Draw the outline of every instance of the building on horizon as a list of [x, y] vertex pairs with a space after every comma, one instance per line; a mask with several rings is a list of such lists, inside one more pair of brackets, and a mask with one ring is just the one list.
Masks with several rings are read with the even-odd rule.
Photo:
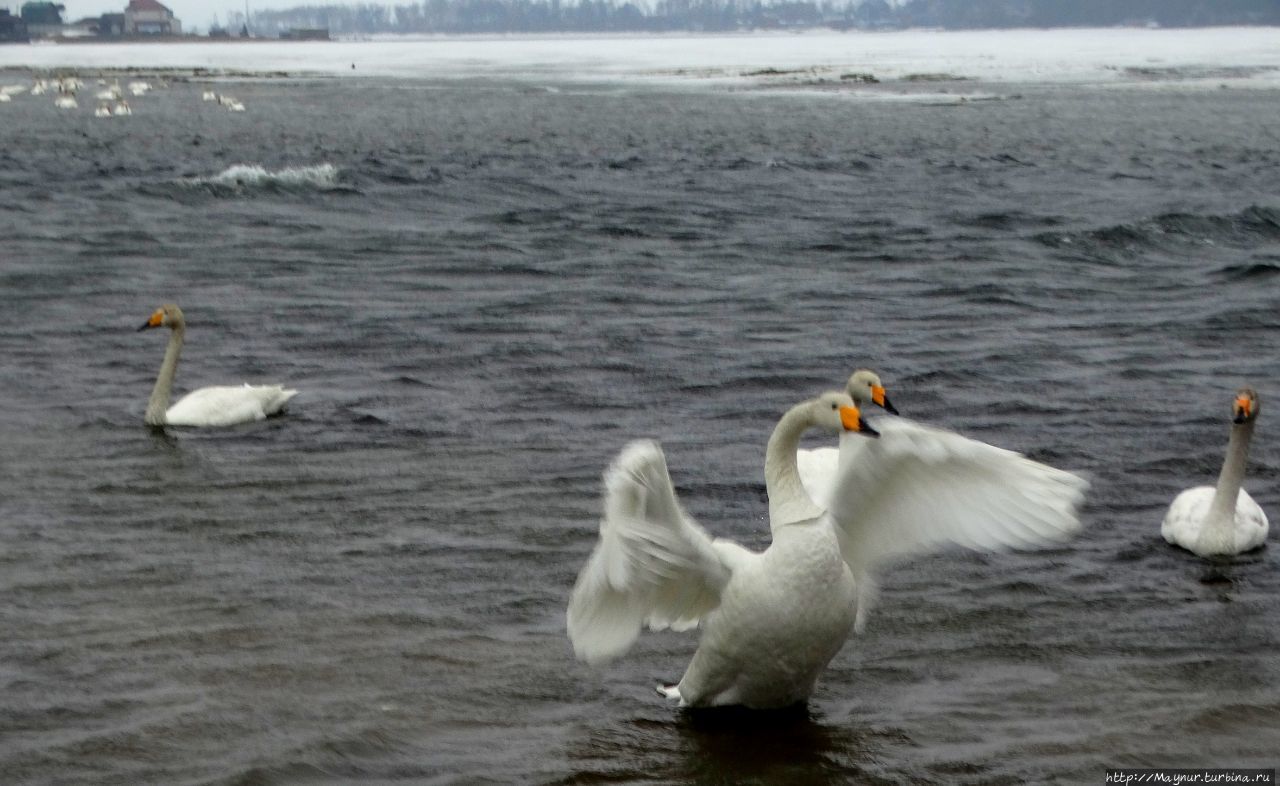
[[19, 16], [14, 15], [7, 9], [0, 9], [0, 43], [23, 43], [30, 41], [27, 26]]
[[131, 0], [124, 12], [124, 35], [129, 36], [164, 35], [181, 35], [181, 24], [169, 8], [156, 0]]

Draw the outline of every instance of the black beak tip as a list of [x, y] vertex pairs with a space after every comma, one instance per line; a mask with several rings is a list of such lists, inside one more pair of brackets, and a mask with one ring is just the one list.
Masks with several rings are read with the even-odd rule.
[[895, 415], [895, 416], [900, 414], [896, 407], [893, 405], [887, 397], [885, 397], [884, 402], [883, 409], [891, 414]]
[[871, 438], [876, 438], [880, 437], [880, 433], [864, 422], [860, 423], [859, 432], [862, 435]]
[[151, 324], [147, 323], [145, 323], [139, 327], [136, 332], [141, 332], [149, 328]]

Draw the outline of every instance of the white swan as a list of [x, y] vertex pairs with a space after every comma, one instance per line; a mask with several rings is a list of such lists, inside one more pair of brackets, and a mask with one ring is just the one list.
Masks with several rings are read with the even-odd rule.
[[568, 632], [578, 657], [594, 665], [619, 656], [631, 646], [644, 623], [654, 629], [703, 627], [700, 645], [680, 683], [659, 691], [691, 707], [739, 704], [754, 708], [781, 707], [807, 700], [821, 671], [840, 648], [859, 615], [865, 598], [856, 583], [888, 560], [949, 542], [985, 549], [1032, 546], [1061, 540], [1079, 529], [1076, 511], [1086, 484], [1077, 477], [985, 444], [898, 419], [886, 419], [879, 440], [845, 432], [841, 443], [867, 442], [857, 461], [840, 460], [831, 513], [821, 510], [803, 489], [795, 456], [802, 432], [813, 426], [870, 433], [847, 393], [830, 393], [792, 408], [782, 417], [767, 446], [765, 469], [773, 542], [763, 553], [753, 553], [725, 539], [712, 539], [679, 507], [659, 446], [645, 441], [628, 445], [606, 474], [606, 501], [599, 542], [574, 586], [567, 613]]
[[[798, 470], [806, 492], [821, 505], [825, 503], [835, 479], [840, 453], [836, 447], [823, 447], [799, 450], [797, 454]], [[866, 409], [870, 404], [874, 404], [897, 416], [898, 411], [889, 400], [885, 389], [878, 374], [868, 369], [858, 369], [849, 378], [846, 384], [846, 391], [860, 409]], [[855, 450], [864, 442], [855, 440], [844, 449]]]
[[829, 393], [790, 409], [775, 428], [766, 453], [766, 477], [774, 542], [760, 555], [724, 539], [714, 540], [680, 509], [659, 447], [653, 442], [635, 442], [624, 450], [607, 473], [605, 515], [600, 527], [600, 541], [577, 580], [567, 611], [568, 631], [578, 657], [596, 664], [621, 654], [632, 644], [645, 622], [652, 628], [687, 629], [703, 623], [702, 641], [680, 684], [665, 692], [688, 706], [741, 704], [752, 707], [785, 706], [806, 699], [823, 667], [839, 649], [853, 623], [855, 588], [828, 520], [804, 493], [795, 469], [795, 451], [802, 433], [815, 425], [831, 430], [863, 428], [859, 412], [845, 393]]
[[185, 335], [185, 321], [181, 308], [170, 303], [157, 309], [138, 330], [169, 326], [171, 334], [162, 364], [145, 413], [145, 423], [154, 426], [227, 426], [259, 420], [279, 412], [297, 392], [278, 385], [266, 386], [217, 386], [201, 388], [189, 393], [172, 406], [168, 405], [172, 386]]
[[1242, 486], [1246, 468], [1248, 450], [1260, 404], [1257, 393], [1249, 388], [1241, 388], [1233, 401], [1232, 427], [1226, 455], [1216, 487], [1202, 486], [1184, 490], [1173, 501], [1163, 519], [1161, 532], [1165, 540], [1203, 557], [1238, 554], [1263, 546], [1270, 525], [1265, 513]]
[[120, 100], [122, 96], [122, 92], [118, 80], [105, 90], [99, 91], [95, 96], [98, 100], [111, 102]]

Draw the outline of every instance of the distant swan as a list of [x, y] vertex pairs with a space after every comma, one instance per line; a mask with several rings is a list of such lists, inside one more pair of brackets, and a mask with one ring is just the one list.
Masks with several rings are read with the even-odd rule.
[[161, 367], [145, 413], [145, 423], [154, 426], [227, 426], [259, 420], [279, 412], [297, 392], [278, 385], [266, 386], [212, 386], [193, 391], [170, 407], [168, 403], [175, 374], [185, 335], [185, 319], [178, 305], [169, 304], [161, 307], [138, 330], [168, 326], [172, 331]]
[[1264, 511], [1242, 487], [1247, 461], [1247, 453], [1260, 407], [1257, 393], [1248, 387], [1237, 392], [1233, 403], [1232, 426], [1226, 455], [1216, 487], [1202, 486], [1184, 490], [1173, 501], [1162, 522], [1161, 532], [1165, 540], [1203, 557], [1239, 554], [1263, 546], [1270, 525]]
[[[984, 549], [1034, 546], [1063, 539], [1079, 529], [1076, 511], [1086, 484], [1079, 478], [988, 445], [898, 419], [888, 419], [875, 441], [848, 393], [828, 393], [789, 409], [775, 428], [766, 449], [765, 474], [773, 543], [759, 554], [724, 539], [713, 539], [679, 506], [660, 447], [649, 441], [628, 445], [606, 473], [605, 511], [598, 543], [573, 588], [567, 612], [568, 632], [577, 657], [597, 665], [625, 653], [646, 623], [651, 629], [703, 627], [700, 644], [680, 683], [658, 690], [684, 706], [744, 705], [751, 708], [778, 708], [807, 700], [824, 668], [840, 649], [859, 613], [858, 579], [890, 559], [948, 542]], [[856, 462], [841, 461], [830, 514], [817, 506], [801, 485], [795, 455], [802, 433], [814, 427], [846, 432], [841, 440], [867, 443]]]
[[118, 80], [114, 84], [105, 90], [99, 91], [96, 95], [96, 99], [103, 101], [117, 101], [121, 99], [122, 93]]
[[[833, 484], [837, 469], [840, 452], [836, 447], [822, 447], [813, 449], [805, 449], [797, 451], [797, 464], [806, 492], [821, 504], [826, 500]], [[898, 411], [889, 400], [885, 389], [878, 374], [868, 369], [858, 369], [849, 378], [846, 384], [846, 391], [860, 409], [866, 409], [870, 404], [874, 404], [897, 416]], [[845, 447], [853, 450], [862, 443], [858, 441]]]

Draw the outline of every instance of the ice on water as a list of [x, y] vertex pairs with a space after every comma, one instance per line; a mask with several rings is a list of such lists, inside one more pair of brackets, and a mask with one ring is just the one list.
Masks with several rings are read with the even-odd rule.
[[922, 74], [945, 74], [985, 82], [1042, 82], [1072, 84], [1199, 84], [1272, 87], [1280, 85], [1280, 28], [1235, 28], [1179, 29], [1111, 28], [1087, 29], [983, 31], [812, 32], [703, 35], [534, 36], [401, 38], [359, 41], [148, 44], [144, 47], [115, 44], [0, 46], [0, 67], [159, 68], [199, 68], [254, 72], [308, 72], [359, 77], [454, 78], [513, 78], [537, 81], [661, 81], [710, 85], [749, 79], [754, 72], [814, 69], [816, 74], [838, 79], [842, 73], [869, 73], [884, 81]]

